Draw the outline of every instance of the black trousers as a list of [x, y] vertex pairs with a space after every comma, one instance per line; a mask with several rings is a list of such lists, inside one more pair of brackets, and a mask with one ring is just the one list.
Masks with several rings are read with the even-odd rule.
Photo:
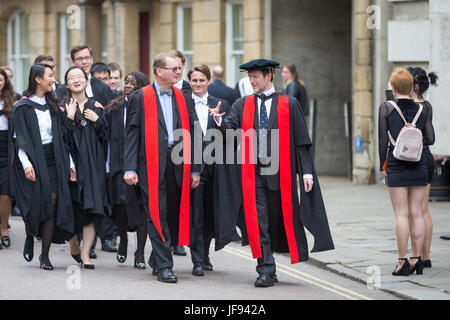
[[192, 233], [190, 246], [191, 258], [194, 265], [203, 265], [209, 261], [209, 249], [213, 237], [214, 223], [214, 214], [212, 204], [212, 195], [214, 165], [206, 165], [200, 177], [200, 183], [198, 187], [191, 191], [192, 215]]
[[273, 254], [269, 228], [272, 223], [273, 218], [270, 214], [271, 208], [281, 207], [281, 197], [279, 189], [275, 191], [269, 189], [263, 176], [257, 173], [255, 175], [256, 197], [256, 205], [258, 220], [262, 258], [258, 258], [256, 270], [260, 275], [264, 273], [275, 273], [276, 269], [275, 260]]
[[[163, 268], [173, 268], [173, 259], [170, 249], [172, 237], [178, 235], [179, 213], [181, 194], [181, 190], [176, 183], [175, 170], [169, 151], [167, 155], [166, 170], [164, 174], [164, 178], [158, 189], [159, 195], [159, 214], [161, 229], [165, 241], [163, 242], [149, 214], [147, 216], [147, 230], [152, 246], [152, 251], [149, 261], [149, 265], [155, 270], [159, 270]], [[150, 212], [147, 200], [144, 205], [145, 212]], [[168, 223], [170, 218], [171, 224]], [[146, 195], [148, 200], [148, 195]]]

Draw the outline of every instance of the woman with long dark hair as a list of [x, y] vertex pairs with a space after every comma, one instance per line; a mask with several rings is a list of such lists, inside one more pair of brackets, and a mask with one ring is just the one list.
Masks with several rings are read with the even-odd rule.
[[128, 97], [135, 91], [150, 84], [146, 76], [142, 72], [136, 71], [126, 76], [125, 78], [123, 95], [109, 102], [106, 108], [108, 117], [109, 129], [109, 139], [110, 143], [109, 147], [107, 171], [109, 168], [109, 173], [108, 188], [111, 201], [113, 217], [117, 226], [120, 239], [117, 255], [117, 259], [119, 263], [125, 263], [127, 256], [127, 251], [128, 243], [127, 232], [137, 232], [137, 248], [134, 259], [134, 267], [140, 269], [145, 269], [144, 255], [144, 251], [147, 233], [145, 212], [139, 202], [140, 195], [137, 186], [131, 186], [126, 184], [123, 179], [124, 173], [124, 143], [127, 125], [129, 123], [132, 113], [128, 104]]
[[[428, 171], [427, 185], [425, 191], [425, 196], [422, 205], [423, 216], [425, 221], [425, 240], [422, 252], [423, 264], [425, 268], [431, 268], [432, 266], [430, 258], [430, 250], [432, 238], [433, 226], [428, 204], [430, 195], [431, 184], [435, 169], [435, 161], [428, 146], [424, 144], [424, 155], [426, 160]], [[424, 95], [429, 88], [430, 84], [436, 87], [437, 83], [438, 77], [433, 71], [428, 75], [426, 71], [419, 67], [414, 68], [410, 66], [407, 70], [411, 73], [414, 78], [414, 86], [410, 97], [417, 103], [421, 103], [426, 109], [432, 122], [433, 118], [432, 106], [429, 101], [425, 100]]]
[[284, 88], [283, 93], [291, 96], [296, 98], [300, 104], [300, 105], [305, 116], [309, 115], [309, 106], [307, 93], [305, 87], [305, 83], [301, 79], [295, 65], [288, 65], [282, 67], [282, 72], [283, 84]]
[[73, 66], [65, 73], [65, 82], [68, 90], [66, 95], [62, 100], [60, 104], [66, 115], [66, 126], [69, 130], [68, 135], [70, 148], [77, 170], [77, 179], [75, 183], [70, 183], [75, 221], [76, 234], [82, 233], [83, 243], [80, 250], [76, 235], [70, 240], [70, 250], [74, 259], [87, 269], [92, 269], [96, 267], [90, 262], [89, 252], [95, 236], [94, 222], [103, 218], [109, 208], [106, 189], [106, 173], [105, 164], [107, 149], [107, 121], [105, 111], [102, 105], [95, 100], [87, 97], [85, 90], [88, 83], [88, 76], [80, 66]]
[[30, 262], [33, 258], [33, 236], [39, 236], [42, 240], [42, 251], [39, 258], [41, 268], [45, 270], [54, 270], [49, 258], [50, 243], [62, 243], [72, 238], [74, 231], [74, 220], [68, 184], [69, 176], [72, 181], [76, 179], [75, 169], [70, 157], [60, 110], [52, 90], [52, 85], [55, 80], [51, 66], [40, 64], [34, 64], [30, 70], [28, 88], [24, 96], [16, 105], [13, 111], [11, 123], [16, 154], [18, 155], [19, 161], [14, 161], [14, 168], [17, 203], [26, 226], [27, 234], [23, 253], [26, 260]]
[[2, 69], [0, 69], [0, 211], [1, 235], [0, 248], [3, 246], [7, 248], [10, 247], [11, 243], [8, 231], [8, 223], [12, 205], [10, 185], [11, 183], [11, 172], [9, 164], [11, 159], [10, 155], [11, 149], [9, 141], [9, 124], [12, 108], [14, 104], [14, 98], [15, 94], [6, 72]]

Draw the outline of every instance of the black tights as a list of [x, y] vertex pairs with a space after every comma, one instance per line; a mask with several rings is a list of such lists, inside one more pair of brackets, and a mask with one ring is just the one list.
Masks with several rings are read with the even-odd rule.
[[[118, 254], [126, 255], [128, 242], [127, 241], [128, 218], [125, 205], [116, 205], [113, 210], [115, 211], [115, 221], [120, 239]], [[139, 215], [139, 220], [137, 224], [136, 230], [137, 234], [137, 239], [136, 262], [144, 262], [144, 252], [147, 235], [145, 214], [144, 210], [140, 206]]]
[[51, 218], [46, 220], [41, 223], [40, 229], [42, 244], [42, 250], [41, 254], [42, 258], [48, 258], [48, 256], [53, 237], [54, 230], [55, 226], [56, 206], [57, 197], [57, 193], [52, 193], [52, 213], [53, 213]]

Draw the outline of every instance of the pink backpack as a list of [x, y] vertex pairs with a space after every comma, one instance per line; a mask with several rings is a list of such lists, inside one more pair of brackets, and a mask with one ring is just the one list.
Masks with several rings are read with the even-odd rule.
[[395, 159], [412, 162], [419, 162], [422, 156], [423, 144], [423, 140], [422, 131], [416, 128], [416, 123], [422, 112], [423, 106], [419, 103], [419, 109], [415, 117], [411, 123], [407, 122], [399, 107], [392, 101], [388, 101], [398, 112], [403, 120], [405, 124], [401, 130], [397, 138], [397, 142], [393, 138], [388, 130], [389, 139], [394, 147], [393, 155]]

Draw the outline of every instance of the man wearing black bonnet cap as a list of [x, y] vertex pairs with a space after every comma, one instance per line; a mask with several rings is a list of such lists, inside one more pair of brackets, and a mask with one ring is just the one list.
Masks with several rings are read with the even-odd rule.
[[[248, 75], [255, 94], [238, 99], [232, 106], [230, 114], [226, 117], [217, 109], [210, 109], [210, 113], [216, 120], [221, 130], [230, 129], [242, 129], [243, 135], [237, 138], [240, 144], [238, 158], [243, 157], [239, 172], [242, 183], [243, 203], [247, 234], [253, 256], [257, 261], [257, 271], [259, 275], [255, 283], [255, 287], [269, 287], [278, 282], [273, 252], [290, 252], [291, 264], [308, 260], [308, 245], [303, 225], [314, 235], [314, 245], [312, 252], [330, 250], [334, 248], [317, 176], [311, 156], [311, 142], [301, 108], [296, 99], [276, 92], [272, 82], [276, 70], [280, 65], [277, 61], [262, 59], [256, 59], [240, 66]], [[297, 174], [301, 177], [303, 182], [300, 187], [301, 203], [299, 203], [297, 184]], [[259, 146], [256, 150], [254, 143]]]

